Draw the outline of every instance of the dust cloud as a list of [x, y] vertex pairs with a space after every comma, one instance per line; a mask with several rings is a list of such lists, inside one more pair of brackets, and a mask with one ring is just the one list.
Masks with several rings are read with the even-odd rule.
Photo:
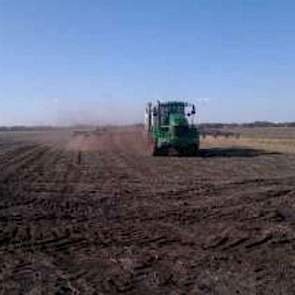
[[68, 103], [64, 105], [59, 104], [58, 108], [55, 111], [55, 125], [60, 126], [92, 125], [98, 126], [103, 125], [123, 125], [139, 123], [143, 122], [143, 116], [144, 104], [119, 104], [115, 101], [108, 103], [101, 103], [98, 101], [95, 103]]
[[91, 125], [124, 125], [137, 123], [141, 123], [143, 119], [144, 102], [133, 102], [126, 99], [89, 99], [77, 98], [73, 99], [65, 98], [38, 98], [34, 99], [29, 99], [24, 102], [20, 102], [16, 107], [11, 108], [7, 107], [0, 112], [0, 126], [51, 126], [55, 127], [62, 126]]

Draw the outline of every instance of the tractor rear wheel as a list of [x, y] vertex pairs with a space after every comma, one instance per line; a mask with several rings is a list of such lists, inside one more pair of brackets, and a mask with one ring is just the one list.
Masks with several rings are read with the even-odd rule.
[[153, 152], [153, 156], [167, 156], [168, 154], [168, 148], [166, 147], [158, 147], [156, 143], [155, 143]]
[[192, 145], [181, 149], [180, 153], [182, 156], [193, 157], [198, 155], [199, 149], [198, 145]]

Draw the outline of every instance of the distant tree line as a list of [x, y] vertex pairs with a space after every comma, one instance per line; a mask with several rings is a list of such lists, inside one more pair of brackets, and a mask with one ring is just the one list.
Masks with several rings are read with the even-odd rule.
[[254, 121], [256, 122], [246, 123], [203, 123], [199, 125], [201, 127], [199, 128], [210, 129], [221, 129], [226, 127], [228, 128], [232, 128], [245, 127], [249, 128], [262, 127], [295, 127], [295, 122], [283, 122], [277, 123], [266, 121]]
[[[233, 128], [248, 127], [246, 128], [265, 127], [295, 127], [295, 122], [285, 122], [277, 123], [266, 121], [256, 121], [249, 123], [205, 123], [199, 124], [199, 128], [204, 130], [213, 129]], [[85, 125], [77, 125], [75, 126], [67, 127], [61, 126], [57, 127], [49, 126], [0, 126], [0, 132], [5, 132], [5, 131], [9, 132], [18, 131], [51, 131], [55, 130], [74, 129], [72, 128], [79, 129], [84, 129], [91, 128], [99, 126]], [[142, 123], [131, 125], [134, 127], [143, 127]], [[113, 126], [112, 124], [108, 126]], [[125, 125], [126, 127], [129, 125]], [[100, 126], [103, 127], [105, 126]]]
[[9, 126], [11, 127], [4, 126], [0, 126], [0, 132], [5, 132], [5, 131], [9, 132], [18, 131], [49, 131], [58, 129], [62, 129], [61, 128], [48, 126], [29, 126], [31, 127], [25, 126]]

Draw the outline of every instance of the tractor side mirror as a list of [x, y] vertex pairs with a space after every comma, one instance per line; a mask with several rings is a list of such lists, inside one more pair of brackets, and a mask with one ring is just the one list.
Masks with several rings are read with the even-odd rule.
[[196, 113], [195, 105], [192, 106], [192, 110], [191, 114], [193, 115], [197, 114]]

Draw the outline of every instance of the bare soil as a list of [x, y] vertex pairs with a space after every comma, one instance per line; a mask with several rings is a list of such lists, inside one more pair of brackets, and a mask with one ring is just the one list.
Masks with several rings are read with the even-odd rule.
[[248, 147], [215, 146], [204, 143], [199, 157], [151, 157], [142, 136], [142, 129], [107, 130], [96, 135], [74, 137], [69, 133], [59, 131], [34, 134], [20, 134], [0, 135], [0, 294], [295, 294], [295, 155], [264, 151]]

